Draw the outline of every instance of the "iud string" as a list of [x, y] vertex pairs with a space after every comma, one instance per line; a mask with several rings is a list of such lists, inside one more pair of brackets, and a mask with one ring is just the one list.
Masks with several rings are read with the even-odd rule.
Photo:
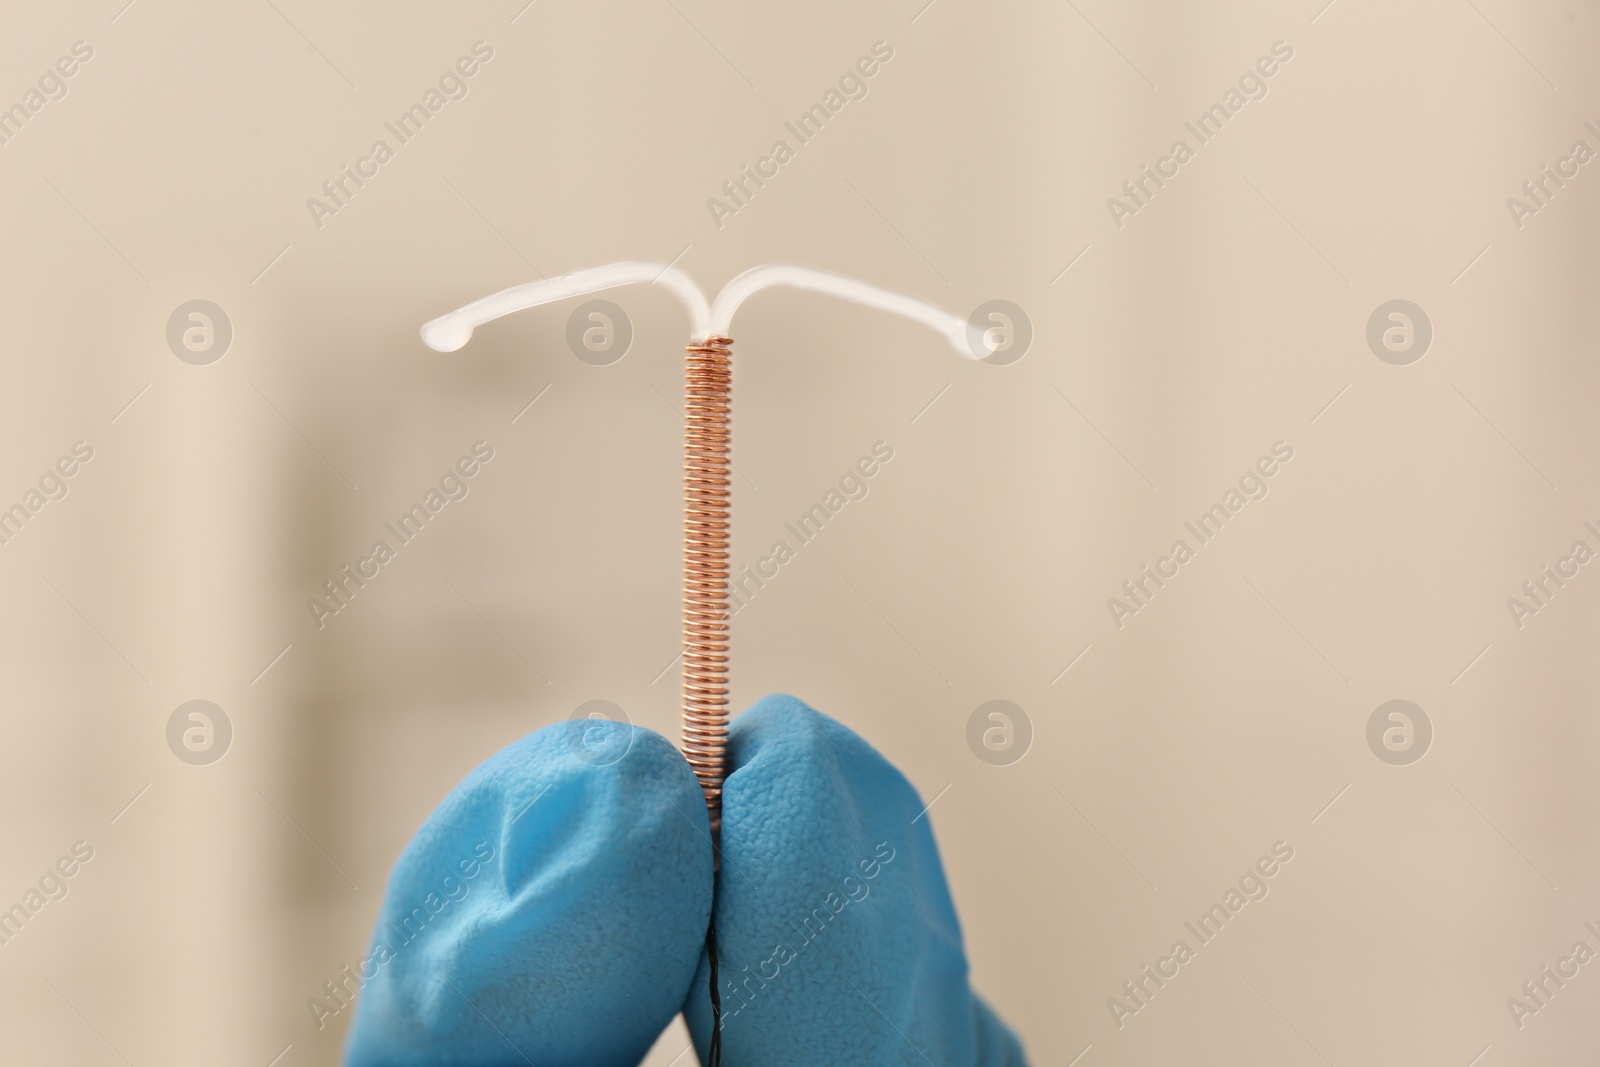
[[[731, 280], [709, 306], [697, 285], [670, 264], [628, 261], [506, 289], [424, 324], [422, 340], [438, 352], [454, 351], [466, 344], [477, 326], [525, 308], [629, 284], [652, 284], [677, 295], [690, 318], [685, 394], [684, 533], [682, 692], [682, 750], [702, 789], [710, 818], [715, 870], [720, 869], [721, 800], [725, 777], [729, 682], [729, 601], [731, 509], [731, 318], [744, 301], [761, 289], [783, 285], [831, 295], [918, 321], [941, 333], [961, 357], [977, 361], [993, 351], [984, 329], [926, 302], [843, 277], [796, 266], [772, 265], [754, 268]], [[714, 913], [706, 937], [713, 1021], [707, 1064], [720, 1064], [721, 1020]]]

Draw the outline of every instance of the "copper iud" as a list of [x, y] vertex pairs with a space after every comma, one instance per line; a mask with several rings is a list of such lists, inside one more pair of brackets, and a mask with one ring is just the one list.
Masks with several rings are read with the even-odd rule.
[[521, 309], [630, 284], [647, 284], [668, 290], [682, 303], [690, 318], [685, 410], [682, 749], [703, 790], [716, 842], [721, 826], [721, 801], [726, 772], [729, 681], [729, 628], [732, 340], [727, 336], [735, 310], [751, 295], [770, 286], [783, 285], [826, 294], [916, 320], [940, 332], [963, 359], [983, 360], [1000, 344], [990, 323], [972, 322], [925, 302], [847, 278], [797, 266], [771, 265], [750, 269], [729, 282], [710, 305], [694, 282], [671, 264], [627, 261], [506, 289], [429, 322], [421, 328], [424, 342], [437, 351], [453, 351], [465, 345], [476, 327]]
[[682, 726], [682, 750], [701, 785], [708, 808], [714, 843], [720, 838], [722, 788], [726, 770], [729, 670], [729, 616], [731, 465], [731, 338], [709, 336], [702, 345], [689, 345], [685, 389]]

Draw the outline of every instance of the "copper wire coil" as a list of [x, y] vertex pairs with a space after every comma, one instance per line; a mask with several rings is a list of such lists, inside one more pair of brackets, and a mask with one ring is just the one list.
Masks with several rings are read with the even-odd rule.
[[720, 829], [721, 799], [725, 771], [728, 695], [731, 457], [731, 338], [709, 336], [704, 344], [687, 347], [685, 426], [683, 649], [683, 751], [703, 789], [714, 832]]

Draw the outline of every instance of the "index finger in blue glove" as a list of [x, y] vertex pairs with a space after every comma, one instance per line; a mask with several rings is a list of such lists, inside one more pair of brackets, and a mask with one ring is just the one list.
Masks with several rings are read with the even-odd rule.
[[[724, 1057], [742, 1067], [853, 1063], [951, 1067], [1018, 1067], [1025, 1063], [1020, 1042], [970, 990], [960, 928], [923, 804], [909, 782], [858, 735], [790, 696], [764, 698], [732, 724], [729, 742], [730, 767], [723, 794], [722, 857], [715, 908]], [[696, 1046], [705, 1054], [711, 1032], [707, 963], [703, 959], [684, 1009]]]
[[621, 724], [578, 721], [551, 725], [509, 746], [477, 768], [440, 804], [403, 853], [391, 875], [347, 1048], [349, 1067], [496, 1067], [527, 1062], [542, 1067], [635, 1067], [682, 1004], [704, 941], [712, 893], [712, 861], [707, 811], [693, 772], [672, 745], [654, 732]]

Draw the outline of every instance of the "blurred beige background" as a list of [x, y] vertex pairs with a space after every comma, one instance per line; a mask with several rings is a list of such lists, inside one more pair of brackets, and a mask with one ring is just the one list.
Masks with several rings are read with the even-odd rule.
[[[1600, 1039], [1600, 970], [1585, 965], [1533, 1013], [1507, 1004], [1600, 927], [1594, 656], [1600, 576], [1569, 558], [1575, 541], [1600, 551], [1593, 309], [1600, 172], [1572, 157], [1574, 141], [1600, 151], [1594, 0], [1167, 4], [828, 3], [756, 9], [701, 0], [363, 5], [116, 0], [8, 8], [0, 41], [0, 102], [23, 106], [0, 147], [4, 224], [0, 500], [30, 517], [0, 550], [5, 716], [0, 907], [19, 901], [80, 840], [94, 854], [0, 951], [0, 1049], [13, 1063], [334, 1065], [350, 1013], [318, 1030], [305, 1002], [363, 953], [390, 863], [451, 784], [499, 747], [600, 697], [669, 736], [676, 731], [679, 403], [684, 319], [664, 292], [617, 290], [635, 338], [621, 362], [592, 367], [567, 349], [568, 304], [522, 312], [445, 357], [419, 344], [420, 322], [507, 285], [629, 257], [676, 261], [709, 290], [759, 262], [802, 262], [914, 294], [964, 314], [993, 297], [1025, 308], [1035, 339], [1013, 365], [965, 364], [924, 328], [793, 291], [759, 296], [736, 321], [736, 561], [752, 561], [879, 439], [895, 459], [736, 619], [735, 705], [786, 690], [852, 725], [897, 763], [929, 800], [981, 992], [1022, 1032], [1034, 1064], [1575, 1064]], [[306, 604], [479, 439], [495, 451], [470, 489], [319, 630]], [[719, 227], [707, 204], [881, 40], [894, 56], [796, 157]], [[1177, 540], [1280, 440], [1294, 456], [1121, 627], [1106, 604]], [[1279, 841], [1294, 859], [1134, 1015], [1125, 989]], [[1026, 758], [997, 767], [967, 746], [968, 718], [989, 699], [1014, 701], [1032, 726]], [[168, 746], [168, 718], [196, 698], [223, 708], [234, 734], [221, 761], [191, 765]], [[197, 298], [222, 308], [233, 338], [218, 361], [184, 362], [167, 343], [168, 317]], [[385, 130], [481, 40], [493, 57], [403, 146]], [[1373, 311], [1399, 298], [1421, 307], [1433, 339], [1380, 360], [1366, 338]], [[1280, 43], [1281, 62], [1206, 144], [1187, 129]], [[382, 137], [396, 150], [334, 214], [306, 206]], [[1433, 737], [1410, 736], [1368, 746], [1374, 709], [1399, 698], [1423, 710]], [[1138, 205], [1121, 190], [1183, 139], [1194, 154]], [[1506, 605], [1547, 565], [1578, 570], [1520, 620]], [[56, 500], [26, 497], [79, 440], [92, 450]], [[669, 1031], [650, 1062], [672, 1061], [684, 1039]]]

